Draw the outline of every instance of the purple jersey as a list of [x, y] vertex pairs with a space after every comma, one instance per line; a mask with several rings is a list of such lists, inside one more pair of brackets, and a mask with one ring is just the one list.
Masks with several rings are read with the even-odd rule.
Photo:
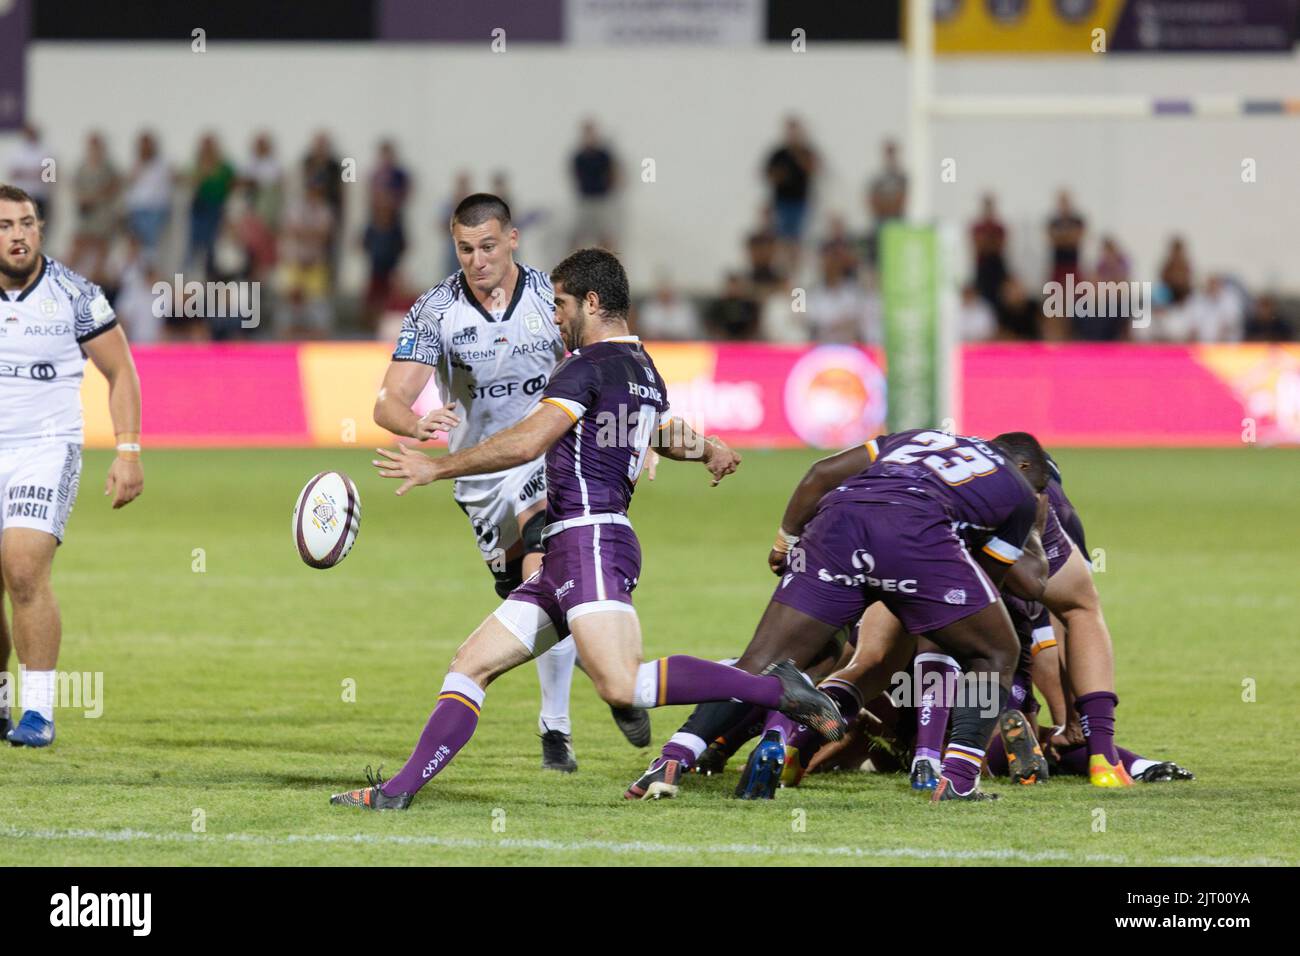
[[827, 495], [822, 501], [839, 500], [870, 502], [915, 501], [918, 497], [940, 503], [960, 537], [978, 541], [982, 551], [1006, 565], [1017, 561], [1036, 518], [1036, 494], [1020, 472], [981, 439], [929, 430], [912, 430], [881, 436], [867, 443], [872, 465]]
[[670, 418], [666, 385], [636, 336], [620, 336], [592, 344], [576, 351], [555, 370], [540, 399], [565, 411], [575, 425], [546, 453], [548, 495], [547, 523], [600, 514], [625, 515], [653, 435]]
[[1082, 552], [1084, 559], [1088, 559], [1084, 529], [1076, 509], [1064, 492], [1059, 465], [1048, 455], [1049, 471], [1049, 480], [1045, 491], [1061, 527], [1072, 542]]

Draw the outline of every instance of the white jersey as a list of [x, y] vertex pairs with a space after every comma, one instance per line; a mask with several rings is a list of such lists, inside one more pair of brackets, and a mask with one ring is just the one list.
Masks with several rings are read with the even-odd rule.
[[15, 448], [48, 443], [83, 443], [83, 424], [80, 390], [86, 358], [81, 345], [117, 325], [116, 315], [99, 287], [54, 259], [45, 256], [40, 271], [23, 290], [0, 295], [0, 448]]
[[539, 400], [550, 375], [566, 351], [554, 319], [554, 294], [547, 274], [518, 263], [519, 274], [512, 299], [505, 309], [494, 313], [484, 309], [469, 288], [461, 271], [421, 295], [405, 317], [392, 358], [396, 361], [416, 361], [434, 367], [444, 404], [457, 401], [461, 422], [448, 436], [451, 451], [474, 445], [521, 420]]

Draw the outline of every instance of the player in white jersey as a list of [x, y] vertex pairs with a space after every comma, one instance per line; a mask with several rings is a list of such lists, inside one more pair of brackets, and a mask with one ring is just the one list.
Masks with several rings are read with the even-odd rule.
[[[87, 356], [108, 379], [110, 412], [117, 439], [118, 455], [108, 471], [105, 493], [117, 509], [139, 496], [143, 482], [139, 453], [141, 402], [139, 383], [124, 333], [100, 288], [42, 252], [42, 227], [32, 198], [16, 187], [0, 184], [0, 393], [0, 732], [15, 746], [45, 747], [52, 742], [55, 675], [62, 625], [51, 585], [52, 562], [77, 495], [80, 476], [83, 430], [80, 388]], [[12, 607], [12, 643], [22, 667], [23, 717], [15, 726], [9, 721], [13, 684], [8, 666], [11, 647], [10, 629], [3, 611], [2, 593], [7, 591]]]
[[[513, 261], [519, 238], [504, 200], [481, 192], [463, 199], [452, 215], [450, 229], [462, 269], [422, 295], [407, 314], [374, 409], [374, 422], [393, 433], [424, 441], [446, 431], [452, 452], [470, 447], [519, 422], [537, 404], [553, 370], [566, 351], [554, 320], [554, 296], [547, 274]], [[470, 520], [485, 562], [495, 578], [497, 594], [502, 598], [540, 568], [546, 503], [545, 461], [540, 458], [505, 471], [456, 480], [453, 497]], [[577, 648], [570, 638], [536, 659], [543, 700], [539, 716], [544, 768], [569, 772], [578, 769], [571, 742], [569, 699]], [[634, 745], [647, 746], [651, 734], [646, 712], [629, 708], [613, 710], [616, 723]], [[411, 407], [436, 371], [443, 405], [419, 417]]]

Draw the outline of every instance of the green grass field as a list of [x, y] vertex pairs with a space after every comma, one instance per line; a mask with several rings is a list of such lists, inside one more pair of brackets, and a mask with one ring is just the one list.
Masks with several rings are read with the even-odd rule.
[[[490, 688], [477, 737], [406, 813], [370, 814], [328, 806], [329, 793], [359, 784], [366, 763], [398, 769], [422, 726], [455, 646], [495, 605], [491, 582], [448, 485], [422, 489], [401, 500], [372, 471], [366, 451], [158, 451], [147, 456], [145, 497], [115, 514], [100, 495], [107, 455], [88, 453], [80, 500], [54, 569], [65, 632], [60, 670], [104, 673], [102, 717], [61, 710], [51, 750], [0, 749], [0, 859], [19, 864], [648, 864], [1223, 863], [1300, 863], [1299, 808], [1291, 738], [1300, 693], [1297, 558], [1299, 452], [1248, 449], [1225, 451], [1059, 451], [1068, 487], [1106, 564], [1098, 580], [1118, 653], [1119, 742], [1148, 755], [1174, 759], [1197, 772], [1196, 782], [1100, 792], [1075, 779], [1027, 789], [989, 783], [1006, 797], [996, 804], [930, 806], [907, 789], [905, 777], [853, 773], [812, 777], [768, 803], [731, 800], [739, 762], [721, 779], [689, 779], [678, 801], [629, 803], [620, 796], [651, 755], [628, 747], [582, 674], [574, 683], [575, 740], [581, 771], [571, 776], [540, 772], [536, 731], [537, 683], [530, 664]], [[764, 559], [782, 506], [813, 453], [753, 453], [736, 477], [711, 490], [700, 467], [665, 463], [655, 484], [643, 483], [631, 512], [646, 554], [637, 599], [649, 657], [676, 651], [721, 657], [743, 649], [773, 586]], [[310, 474], [327, 468], [350, 471], [364, 498], [363, 529], [351, 557], [330, 572], [304, 567], [290, 540], [293, 497]], [[676, 729], [687, 707], [653, 712], [656, 743]], [[1255, 680], [1255, 702], [1242, 701], [1246, 678]], [[355, 702], [344, 702], [346, 681], [355, 681]]]

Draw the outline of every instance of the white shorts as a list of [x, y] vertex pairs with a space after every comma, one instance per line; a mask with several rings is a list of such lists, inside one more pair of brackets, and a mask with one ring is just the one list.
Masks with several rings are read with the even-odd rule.
[[509, 552], [520, 539], [518, 516], [546, 500], [545, 462], [542, 458], [503, 472], [457, 479], [455, 483], [454, 498], [470, 520], [485, 562], [489, 562]]
[[0, 530], [17, 527], [28, 528], [49, 533], [62, 543], [65, 527], [77, 495], [81, 468], [81, 445], [58, 442], [10, 449], [0, 449]]

